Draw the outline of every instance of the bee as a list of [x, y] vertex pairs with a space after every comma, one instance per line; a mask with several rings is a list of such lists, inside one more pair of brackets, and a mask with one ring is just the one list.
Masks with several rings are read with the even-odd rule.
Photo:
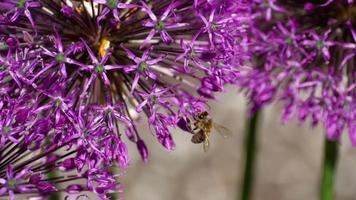
[[[189, 124], [191, 130], [194, 135], [192, 136], [191, 140], [194, 144], [198, 144], [203, 143], [203, 147], [205, 153], [208, 151], [210, 145], [209, 138], [210, 137], [213, 130], [214, 129], [219, 133], [225, 138], [230, 136], [232, 133], [229, 129], [225, 127], [214, 122], [213, 121], [211, 117], [207, 111], [203, 111], [205, 112], [198, 113], [195, 117], [194, 115], [194, 120], [193, 124], [194, 126], [193, 130]], [[189, 122], [190, 124], [190, 119]]]

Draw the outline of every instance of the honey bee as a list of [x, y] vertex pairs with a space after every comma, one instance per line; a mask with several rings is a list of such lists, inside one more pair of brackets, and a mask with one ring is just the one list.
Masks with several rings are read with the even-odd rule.
[[229, 129], [225, 127], [214, 122], [207, 111], [203, 111], [205, 112], [198, 113], [195, 117], [194, 115], [194, 123], [193, 121], [194, 129], [190, 128], [192, 131], [193, 135], [191, 140], [194, 144], [198, 144], [203, 143], [203, 147], [205, 153], [208, 151], [210, 145], [209, 138], [214, 128], [218, 133], [219, 133], [225, 138], [230, 136], [232, 133]]

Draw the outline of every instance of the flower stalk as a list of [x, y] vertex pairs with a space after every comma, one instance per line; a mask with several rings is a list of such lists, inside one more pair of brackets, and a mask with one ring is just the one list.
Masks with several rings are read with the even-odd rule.
[[323, 168], [321, 181], [320, 198], [322, 200], [333, 200], [335, 196], [334, 189], [336, 173], [338, 158], [338, 153], [339, 153], [337, 141], [331, 141], [326, 139], [324, 145], [324, 151]]
[[257, 109], [247, 121], [247, 126], [245, 138], [244, 151], [245, 160], [244, 167], [243, 180], [241, 190], [241, 200], [249, 200], [251, 197], [251, 193], [253, 189], [254, 177], [256, 158], [257, 147], [258, 125], [260, 116], [260, 110]]
[[[61, 194], [59, 193], [61, 192], [55, 192], [51, 193], [48, 197], [47, 200], [61, 200], [62, 198]], [[59, 173], [55, 171], [52, 171], [47, 174], [47, 178], [50, 180], [55, 178], [59, 176], [60, 175]]]

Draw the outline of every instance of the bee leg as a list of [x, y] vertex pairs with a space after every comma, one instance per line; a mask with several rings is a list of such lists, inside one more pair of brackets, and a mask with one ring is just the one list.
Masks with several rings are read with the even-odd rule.
[[210, 146], [209, 140], [207, 137], [203, 144], [204, 153], [205, 152], [207, 152]]
[[207, 141], [210, 135], [209, 133], [211, 133], [207, 130], [204, 130], [204, 136], [206, 139]]

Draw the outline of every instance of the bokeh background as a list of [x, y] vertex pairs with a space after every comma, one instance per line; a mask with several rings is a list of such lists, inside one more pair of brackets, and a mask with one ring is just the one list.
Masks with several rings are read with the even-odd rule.
[[[154, 138], [148, 131], [147, 127], [140, 127], [139, 131], [148, 133], [142, 134], [149, 148], [150, 158], [149, 163], [145, 164], [141, 161], [134, 145], [129, 146], [131, 161], [131, 165], [126, 173], [121, 179], [125, 187], [123, 197], [127, 200], [238, 200], [243, 168], [243, 139], [246, 120], [246, 103], [243, 96], [238, 94], [237, 89], [229, 88], [227, 92], [222, 95], [218, 96], [218, 101], [211, 103], [212, 108], [211, 112], [215, 121], [229, 128], [233, 133], [232, 137], [225, 139], [217, 134], [212, 134], [210, 150], [205, 154], [201, 145], [195, 145], [190, 142], [191, 135], [179, 130], [172, 130], [176, 145], [175, 151], [167, 152]], [[318, 200], [320, 172], [322, 156], [324, 133], [321, 127], [313, 129], [306, 124], [300, 125], [295, 119], [284, 125], [281, 125], [280, 114], [280, 106], [272, 105], [264, 110], [259, 128], [257, 167], [255, 177], [255, 185], [252, 199], [259, 200]], [[352, 148], [347, 138], [345, 133], [342, 142], [336, 182], [336, 200], [356, 200], [356, 148]], [[96, 199], [90, 195], [89, 199]]]

